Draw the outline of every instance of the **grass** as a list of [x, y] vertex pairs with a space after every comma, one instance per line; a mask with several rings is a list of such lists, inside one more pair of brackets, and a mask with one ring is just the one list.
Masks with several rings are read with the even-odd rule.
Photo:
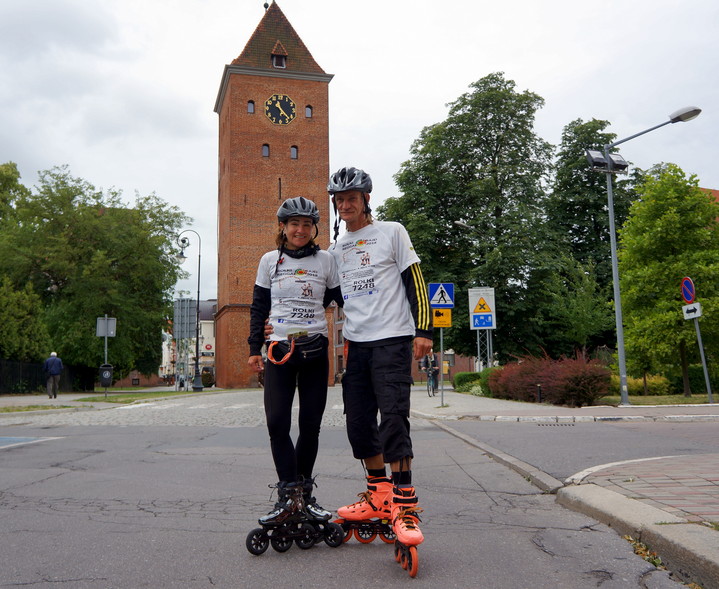
[[[708, 394], [696, 394], [689, 397], [680, 394], [678, 395], [664, 395], [648, 396], [630, 395], [628, 398], [630, 405], [671, 405], [694, 404], [704, 404], [709, 403]], [[622, 398], [618, 395], [610, 395], [601, 398], [596, 401], [595, 405], [619, 405]]]
[[106, 398], [104, 394], [100, 395], [77, 399], [78, 402], [92, 403], [93, 402], [105, 402], [121, 404], [128, 404], [135, 401], [180, 396], [190, 394], [198, 394], [193, 391], [160, 391], [154, 392], [146, 391], [134, 393], [125, 391], [118, 393], [109, 393]]
[[46, 410], [62, 408], [70, 408], [70, 406], [46, 405], [29, 405], [25, 406], [18, 406], [0, 407], [0, 413], [7, 413], [16, 412], [31, 411]]

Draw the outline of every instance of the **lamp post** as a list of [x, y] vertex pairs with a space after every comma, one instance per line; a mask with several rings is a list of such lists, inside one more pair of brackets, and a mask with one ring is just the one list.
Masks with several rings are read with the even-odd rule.
[[201, 392], [203, 389], [202, 379], [199, 366], [199, 347], [200, 325], [200, 282], [201, 260], [201, 239], [199, 234], [195, 230], [188, 229], [181, 232], [177, 238], [177, 243], [180, 248], [180, 252], [177, 256], [178, 261], [182, 263], [187, 259], [183, 251], [191, 244], [187, 237], [182, 237], [184, 233], [191, 232], [197, 236], [198, 240], [198, 260], [197, 283], [196, 317], [195, 340], [195, 371], [192, 389], [196, 392]]
[[613, 286], [613, 293], [615, 308], [615, 316], [617, 339], [617, 347], [620, 381], [621, 405], [629, 405], [624, 340], [622, 311], [618, 264], [613, 195], [613, 174], [628, 172], [628, 163], [619, 155], [610, 153], [611, 149], [621, 144], [669, 124], [689, 121], [695, 118], [701, 113], [701, 109], [694, 107], [685, 107], [669, 115], [669, 120], [623, 139], [604, 145], [603, 152], [596, 150], [586, 150], [587, 158], [593, 170], [606, 173], [611, 255]]

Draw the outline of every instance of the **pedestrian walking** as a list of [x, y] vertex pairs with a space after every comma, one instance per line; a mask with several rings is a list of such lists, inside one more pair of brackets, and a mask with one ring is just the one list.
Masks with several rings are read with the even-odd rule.
[[46, 389], [49, 398], [57, 398], [57, 394], [59, 390], [59, 386], [61, 375], [63, 371], [63, 364], [61, 359], [54, 350], [44, 362], [43, 369], [46, 375]]

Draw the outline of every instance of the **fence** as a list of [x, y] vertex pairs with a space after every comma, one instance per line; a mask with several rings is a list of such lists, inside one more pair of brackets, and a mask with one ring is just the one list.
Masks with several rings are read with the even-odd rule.
[[[0, 359], [0, 394], [24, 394], [45, 391], [46, 377], [42, 367], [42, 363], [29, 363]], [[60, 392], [65, 392], [93, 390], [97, 374], [97, 369], [65, 365], [60, 382]]]

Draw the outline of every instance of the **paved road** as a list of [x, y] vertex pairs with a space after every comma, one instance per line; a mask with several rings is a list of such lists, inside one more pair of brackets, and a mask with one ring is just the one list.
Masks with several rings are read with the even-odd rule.
[[[271, 504], [267, 484], [274, 480], [258, 390], [155, 402], [98, 411], [76, 411], [40, 415], [22, 414], [0, 419], [0, 437], [15, 440], [0, 452], [0, 587], [113, 587], [124, 588], [309, 587], [326, 588], [355, 583], [371, 588], [410, 582], [415, 587], [551, 588], [674, 589], [680, 586], [637, 556], [614, 531], [588, 517], [562, 508], [549, 496], [479, 450], [422, 419], [412, 419], [417, 461], [416, 480], [425, 514], [423, 529], [428, 539], [420, 548], [420, 572], [413, 581], [393, 560], [391, 547], [377, 542], [365, 546], [353, 541], [336, 549], [321, 545], [304, 552], [295, 547], [283, 555], [270, 550], [260, 557], [251, 556], [244, 548], [245, 535]], [[359, 464], [353, 460], [345, 437], [338, 389], [333, 389], [322, 433], [317, 496], [330, 509], [351, 500], [361, 488]]]

